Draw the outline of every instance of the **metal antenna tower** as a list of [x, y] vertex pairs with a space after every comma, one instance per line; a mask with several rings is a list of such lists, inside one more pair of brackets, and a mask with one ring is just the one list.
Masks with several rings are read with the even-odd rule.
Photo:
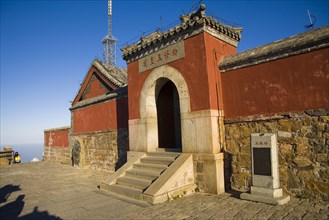
[[116, 62], [116, 45], [117, 39], [115, 39], [112, 35], [112, 0], [108, 0], [108, 32], [107, 36], [103, 39], [102, 44], [103, 42], [103, 53], [104, 61], [105, 63], [110, 65], [115, 66]]

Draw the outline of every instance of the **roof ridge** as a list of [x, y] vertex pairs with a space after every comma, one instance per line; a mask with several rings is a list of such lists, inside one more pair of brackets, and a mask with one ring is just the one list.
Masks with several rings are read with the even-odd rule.
[[79, 101], [73, 106], [69, 108], [69, 110], [73, 110], [91, 105], [101, 102], [124, 96], [128, 95], [127, 94], [127, 86], [123, 86], [114, 91], [116, 92], [111, 92], [107, 94], [105, 94], [91, 98], [80, 101]]
[[261, 46], [238, 53], [227, 56], [223, 59], [219, 66], [221, 71], [223, 72], [265, 62], [266, 61], [275, 60], [280, 58], [302, 53], [308, 52], [316, 49], [320, 49], [329, 46], [329, 25], [327, 25], [314, 30], [291, 36], [269, 43]]
[[[123, 59], [128, 60], [130, 56], [152, 46], [162, 42], [165, 40], [169, 40], [173, 37], [180, 34], [190, 30], [194, 30], [198, 28], [204, 28], [208, 26], [223, 34], [227, 36], [235, 42], [240, 41], [241, 37], [242, 28], [238, 28], [223, 24], [215, 19], [211, 17], [206, 15], [205, 11], [206, 7], [204, 4], [201, 4], [198, 10], [185, 15], [181, 15], [180, 18], [181, 23], [165, 31], [161, 32], [158, 30], [150, 34], [145, 37], [141, 37], [139, 41], [130, 45], [121, 48], [122, 54]], [[185, 35], [184, 38], [186, 38], [192, 35]]]
[[[107, 66], [103, 63], [97, 59], [95, 59], [92, 65], [94, 65], [107, 79], [115, 85], [119, 87], [125, 86], [126, 84], [126, 80], [123, 80], [117, 77], [116, 77], [119, 73], [117, 72], [121, 72], [122, 75], [123, 71], [126, 79], [127, 74], [125, 69], [114, 66]], [[115, 74], [111, 74], [111, 72], [113, 73]]]

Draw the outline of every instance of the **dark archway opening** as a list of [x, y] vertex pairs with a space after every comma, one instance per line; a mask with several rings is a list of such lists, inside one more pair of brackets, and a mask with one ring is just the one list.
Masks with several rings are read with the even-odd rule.
[[157, 109], [158, 133], [159, 148], [169, 148], [173, 150], [175, 149], [181, 151], [182, 146], [181, 135], [181, 128], [180, 109], [179, 96], [176, 87], [173, 82], [169, 81], [164, 84], [159, 93], [157, 99], [156, 103]]

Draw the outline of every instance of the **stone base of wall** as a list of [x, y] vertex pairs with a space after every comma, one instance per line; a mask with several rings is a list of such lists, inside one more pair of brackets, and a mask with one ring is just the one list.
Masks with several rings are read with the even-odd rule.
[[72, 164], [71, 151], [72, 151], [70, 147], [60, 147], [44, 146], [43, 159], [44, 161], [48, 161], [61, 163], [66, 164]]
[[225, 192], [224, 184], [223, 177], [224, 179], [223, 166], [223, 156], [222, 152], [217, 154], [193, 154], [193, 162], [195, 183], [198, 187], [198, 191], [203, 192], [214, 194], [220, 194]]
[[329, 110], [312, 110], [304, 112], [283, 114], [267, 117], [255, 117], [243, 118], [233, 121], [225, 120], [225, 139], [226, 143], [225, 160], [225, 183], [227, 188], [231, 187], [232, 189], [240, 191], [246, 191], [250, 189], [251, 181], [251, 171], [250, 138], [250, 133], [276, 133], [278, 138], [278, 144], [280, 183], [285, 193], [298, 197], [307, 198], [316, 198], [329, 201]]
[[83, 134], [78, 134], [72, 135], [70, 139], [71, 149], [73, 145], [77, 140], [80, 144], [81, 149], [80, 156], [79, 167], [96, 169], [99, 170], [106, 170], [111, 172], [115, 172], [119, 168], [127, 161], [128, 141], [128, 129], [121, 129], [117, 130], [113, 130], [98, 132]]

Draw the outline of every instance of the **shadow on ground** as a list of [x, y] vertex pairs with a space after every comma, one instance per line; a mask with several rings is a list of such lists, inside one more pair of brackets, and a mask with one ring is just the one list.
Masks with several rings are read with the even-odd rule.
[[14, 185], [10, 184], [0, 188], [0, 204], [3, 203], [5, 203], [10, 195], [14, 192], [19, 191], [21, 190], [20, 185]]
[[0, 189], [0, 218], [3, 219], [17, 219], [21, 220], [26, 219], [35, 219], [56, 220], [62, 220], [59, 217], [50, 215], [47, 211], [38, 211], [38, 207], [35, 207], [33, 211], [31, 213], [21, 216], [20, 215], [24, 207], [25, 203], [24, 201], [25, 195], [22, 194], [18, 196], [15, 200], [2, 206], [3, 203], [7, 202], [8, 199], [13, 192], [19, 191], [21, 190], [19, 185], [7, 185], [1, 188]]
[[242, 192], [231, 189], [226, 192], [230, 194], [230, 198], [231, 197], [235, 198], [240, 199], [240, 194], [241, 196]]

